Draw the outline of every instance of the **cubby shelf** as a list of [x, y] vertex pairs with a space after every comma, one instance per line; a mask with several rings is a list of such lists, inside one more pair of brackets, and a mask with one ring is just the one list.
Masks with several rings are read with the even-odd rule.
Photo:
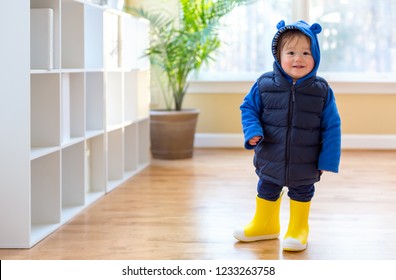
[[[15, 141], [6, 137], [4, 142], [8, 149], [3, 151], [0, 164], [5, 173], [0, 179], [0, 248], [30, 248], [95, 201], [150, 164], [149, 139], [149, 65], [147, 58], [142, 58], [143, 49], [148, 45], [148, 24], [128, 14], [95, 4], [91, 1], [57, 0], [32, 0], [28, 1], [7, 1], [5, 9], [0, 14], [4, 17], [6, 13], [14, 13], [14, 17], [22, 18], [17, 24], [14, 33], [20, 35], [17, 51], [0, 46], [0, 58], [13, 57], [19, 71], [14, 71], [11, 78], [19, 81], [20, 85], [9, 83], [0, 84], [2, 92], [14, 92], [6, 103], [14, 102], [12, 110], [17, 114], [19, 123], [5, 127], [3, 132], [19, 138]], [[39, 15], [45, 15], [36, 27], [37, 14], [30, 22], [28, 13], [39, 8]], [[31, 30], [46, 30], [45, 36], [30, 36], [29, 32], [21, 32], [26, 29]], [[48, 47], [46, 52], [37, 53], [37, 48], [30, 50], [29, 39], [32, 46], [41, 45]], [[35, 69], [25, 59], [34, 56]]]

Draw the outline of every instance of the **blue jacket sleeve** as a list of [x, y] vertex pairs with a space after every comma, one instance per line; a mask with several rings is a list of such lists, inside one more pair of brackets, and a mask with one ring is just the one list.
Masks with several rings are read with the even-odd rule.
[[262, 106], [260, 94], [259, 94], [257, 82], [253, 86], [250, 91], [245, 97], [240, 107], [241, 113], [243, 133], [244, 133], [244, 147], [249, 150], [253, 149], [255, 146], [250, 145], [248, 142], [252, 137], [257, 136], [262, 136], [260, 141], [264, 138], [264, 134], [260, 119], [261, 119]]
[[322, 131], [322, 147], [318, 162], [318, 169], [320, 170], [333, 172], [338, 173], [339, 166], [341, 153], [341, 122], [340, 118], [336, 104], [334, 94], [331, 88], [329, 87], [328, 95], [322, 115], [321, 129]]

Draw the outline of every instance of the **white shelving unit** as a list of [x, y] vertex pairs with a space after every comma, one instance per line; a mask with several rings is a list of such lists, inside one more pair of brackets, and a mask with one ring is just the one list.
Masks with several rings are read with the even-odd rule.
[[[147, 166], [150, 162], [149, 141], [149, 64], [147, 59], [141, 57], [142, 50], [148, 45], [148, 24], [122, 12], [93, 4], [89, 1], [57, 0], [22, 0], [18, 1], [6, 1], [0, 14], [0, 32], [4, 43], [0, 44], [0, 61], [5, 63], [0, 71], [0, 88], [3, 100], [0, 104], [0, 115], [2, 120], [2, 139], [0, 163], [0, 248], [30, 248], [95, 201]], [[29, 16], [31, 9], [42, 9], [54, 21], [49, 23], [50, 36], [30, 39], [30, 25], [36, 23]], [[51, 62], [51, 69], [30, 69], [30, 58], [36, 50], [31, 51], [29, 42], [43, 44], [53, 51], [43, 57]], [[44, 42], [37, 42], [33, 40], [49, 40]]]

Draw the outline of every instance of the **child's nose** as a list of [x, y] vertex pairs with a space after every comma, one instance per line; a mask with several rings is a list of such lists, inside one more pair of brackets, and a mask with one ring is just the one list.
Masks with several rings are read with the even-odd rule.
[[302, 61], [303, 59], [303, 55], [299, 54], [298, 53], [295, 57], [295, 60], [298, 61]]

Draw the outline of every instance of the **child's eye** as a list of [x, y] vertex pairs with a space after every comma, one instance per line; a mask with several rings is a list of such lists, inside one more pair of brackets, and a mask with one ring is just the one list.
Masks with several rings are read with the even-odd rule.
[[287, 52], [288, 55], [294, 55], [294, 52], [292, 51]]
[[311, 53], [309, 52], [304, 52], [304, 55], [311, 55]]

